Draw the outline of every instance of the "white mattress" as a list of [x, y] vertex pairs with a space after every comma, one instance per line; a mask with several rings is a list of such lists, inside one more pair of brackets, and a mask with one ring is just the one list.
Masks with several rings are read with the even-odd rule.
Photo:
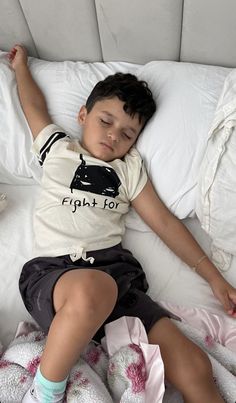
[[[23, 305], [18, 289], [18, 280], [21, 269], [24, 263], [31, 258], [31, 254], [33, 238], [32, 220], [34, 205], [38, 195], [39, 185], [1, 185], [1, 192], [8, 194], [8, 206], [0, 215], [0, 282], [1, 286], [0, 299], [0, 341], [6, 346], [12, 338], [19, 322], [23, 320], [32, 320]], [[131, 250], [139, 260], [146, 272], [150, 287], [149, 294], [156, 300], [173, 303], [185, 307], [202, 307], [213, 313], [222, 313], [222, 308], [213, 295], [207, 283], [194, 273], [169, 250], [156, 235], [144, 226], [140, 225], [141, 232], [127, 229], [124, 240], [123, 245]], [[184, 221], [207, 253], [210, 253], [210, 241], [201, 228], [197, 219], [193, 218]], [[236, 287], [236, 265], [235, 260], [225, 276]], [[228, 322], [235, 320], [227, 317]]]

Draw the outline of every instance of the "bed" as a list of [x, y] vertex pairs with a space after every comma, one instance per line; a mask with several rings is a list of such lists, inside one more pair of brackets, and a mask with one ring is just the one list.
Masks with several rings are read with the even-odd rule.
[[[97, 81], [117, 71], [131, 72], [148, 82], [157, 102], [157, 111], [138, 141], [137, 146], [144, 159], [149, 174], [160, 196], [173, 213], [183, 221], [228, 281], [236, 287], [235, 197], [236, 173], [235, 159], [236, 85], [235, 15], [236, 5], [234, 0], [131, 0], [55, 0], [35, 2], [28, 0], [0, 0], [0, 192], [7, 195], [7, 205], [0, 213], [0, 339], [3, 352], [14, 337], [19, 323], [32, 321], [21, 300], [18, 290], [18, 277], [24, 263], [31, 258], [33, 237], [32, 218], [39, 191], [41, 172], [30, 151], [32, 137], [20, 107], [14, 75], [8, 64], [6, 53], [15, 43], [25, 44], [30, 56], [29, 63], [33, 75], [45, 94], [51, 116], [74, 137], [80, 137], [80, 132], [76, 122], [76, 114]], [[179, 260], [141, 220], [132, 209], [126, 219], [124, 245], [134, 253], [145, 270], [150, 287], [148, 292], [156, 300], [182, 318], [185, 323], [205, 337], [210, 337], [222, 353], [213, 355], [215, 374], [225, 399], [229, 403], [236, 402], [235, 372], [236, 364], [236, 321], [226, 315], [205, 281]], [[174, 393], [165, 396], [163, 402], [182, 402], [181, 397]], [[21, 401], [14, 396], [5, 401], [0, 391], [1, 403]], [[210, 346], [204, 345], [211, 356]]]

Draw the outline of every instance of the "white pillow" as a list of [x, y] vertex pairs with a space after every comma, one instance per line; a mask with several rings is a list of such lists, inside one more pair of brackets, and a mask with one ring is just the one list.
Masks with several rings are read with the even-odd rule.
[[0, 57], [0, 182], [5, 183], [17, 183], [18, 179], [23, 183], [32, 176], [30, 168], [32, 161], [32, 156], [29, 151], [31, 143], [31, 134], [19, 102], [14, 72], [10, 69], [6, 54], [1, 52]]
[[209, 129], [223, 84], [224, 80], [230, 69], [220, 67], [177, 62], [159, 61], [149, 63], [139, 69], [138, 77], [147, 81], [152, 91], [157, 104], [157, 111], [138, 140], [137, 147], [144, 159], [149, 174], [160, 197], [176, 216], [182, 219], [188, 216], [193, 216], [195, 211], [196, 186], [199, 169], [207, 143]]
[[[77, 115], [80, 108], [85, 102], [94, 85], [100, 80], [104, 79], [108, 75], [113, 74], [118, 71], [136, 73], [138, 65], [120, 62], [96, 63], [72, 62], [68, 61], [62, 62], [49, 62], [33, 58], [29, 58], [29, 66], [33, 76], [45, 95], [50, 115], [55, 123], [61, 126], [71, 135], [76, 137], [80, 137], [80, 128], [77, 121]], [[1, 98], [0, 109], [0, 182], [9, 183], [29, 183], [33, 178], [39, 180], [41, 176], [41, 170], [36, 159], [30, 152], [32, 141], [31, 133], [21, 108], [18, 96], [14, 71], [10, 67], [6, 57], [7, 53], [0, 51], [0, 94]]]
[[213, 257], [220, 269], [227, 270], [230, 263], [229, 254], [236, 255], [236, 68], [227, 76], [218, 104], [212, 126], [209, 132], [210, 137], [208, 143], [206, 152], [202, 162], [199, 179], [197, 203], [196, 211], [202, 226], [210, 236], [213, 242]]
[[0, 193], [0, 213], [4, 210], [7, 205], [7, 198], [6, 194], [2, 193]]

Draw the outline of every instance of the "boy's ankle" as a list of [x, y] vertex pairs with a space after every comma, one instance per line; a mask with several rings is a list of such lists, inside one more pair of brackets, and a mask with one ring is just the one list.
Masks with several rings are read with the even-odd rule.
[[41, 373], [39, 367], [38, 369], [32, 385], [23, 398], [22, 403], [62, 403], [64, 399], [65, 392], [67, 381], [67, 379], [61, 382], [52, 382], [46, 379]]
[[63, 403], [64, 401], [64, 394], [63, 392], [62, 396], [50, 399], [51, 398], [47, 398], [47, 400], [41, 398], [37, 396], [37, 392], [35, 388], [35, 387], [34, 383], [29, 390], [26, 393], [23, 398], [22, 403]]

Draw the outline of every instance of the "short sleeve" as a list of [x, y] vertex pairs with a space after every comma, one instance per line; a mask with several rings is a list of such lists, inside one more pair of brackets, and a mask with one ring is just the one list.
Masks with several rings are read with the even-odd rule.
[[127, 196], [130, 201], [134, 200], [143, 189], [148, 180], [146, 169], [144, 165], [144, 163], [140, 155], [137, 150], [133, 147], [130, 151], [126, 156], [125, 159], [127, 167], [127, 173], [126, 171], [127, 179], [126, 181], [127, 185]]
[[43, 165], [45, 159], [47, 155], [58, 141], [67, 137], [68, 138], [69, 136], [64, 132], [62, 128], [54, 124], [49, 124], [51, 125], [46, 126], [37, 136], [32, 145], [31, 150], [32, 153], [35, 154], [38, 159], [40, 165]]

